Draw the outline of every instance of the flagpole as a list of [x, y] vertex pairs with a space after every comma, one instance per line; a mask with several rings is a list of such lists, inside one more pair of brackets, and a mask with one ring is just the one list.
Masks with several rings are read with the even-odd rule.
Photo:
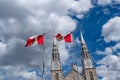
[[42, 80], [44, 80], [44, 69], [45, 65], [44, 60], [44, 52], [45, 46], [43, 44], [42, 48], [43, 46], [43, 67], [42, 76]]
[[79, 72], [78, 65], [78, 61], [76, 53], [76, 47], [73, 35], [72, 37], [73, 41], [74, 52], [74, 56], [76, 61], [78, 74], [78, 80], [79, 80]]
[[[43, 69], [42, 76], [42, 80], [44, 80], [44, 76], [45, 72], [44, 69], [45, 67], [44, 56], [45, 51], [44, 53], [45, 49], [45, 48], [44, 44], [42, 45], [43, 49]], [[46, 33], [42, 34], [45, 35], [45, 34]]]

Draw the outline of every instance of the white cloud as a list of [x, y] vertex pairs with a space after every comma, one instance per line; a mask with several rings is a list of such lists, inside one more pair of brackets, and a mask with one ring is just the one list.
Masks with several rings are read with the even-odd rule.
[[52, 13], [50, 12], [57, 13], [63, 15], [70, 13], [67, 11], [70, 9], [71, 9], [78, 13], [83, 13], [87, 11], [89, 11], [89, 9], [93, 7], [92, 2], [91, 4], [91, 0], [81, 0], [77, 1], [73, 0], [57, 0], [59, 1], [53, 0], [52, 1], [46, 0], [35, 0], [37, 1], [31, 0], [32, 1], [26, 0], [19, 0], [15, 2], [18, 2], [16, 3], [26, 7], [31, 9], [32, 8], [36, 8], [36, 10], [41, 9], [47, 10], [45, 11], [48, 13]]
[[6, 50], [6, 44], [5, 44], [1, 42], [0, 43], [0, 56], [4, 55]]
[[105, 41], [107, 42], [114, 41], [120, 41], [120, 34], [119, 36], [120, 32], [119, 28], [120, 26], [118, 25], [120, 25], [119, 21], [120, 23], [120, 17], [115, 17], [111, 19], [104, 25], [103, 24], [102, 32], [102, 36], [103, 36]]
[[119, 48], [120, 50], [120, 43], [119, 42], [111, 48], [115, 51], [117, 51]]
[[76, 40], [75, 40], [77, 44], [80, 44], [81, 43], [78, 37], [77, 36]]
[[106, 47], [104, 51], [98, 50], [95, 52], [96, 54], [101, 55], [105, 55], [112, 54], [113, 50], [112, 47]]
[[[96, 68], [97, 70], [98, 75], [101, 77], [103, 78], [100, 80], [119, 80], [120, 78], [120, 71], [119, 73], [120, 69], [119, 66], [120, 66], [119, 62], [120, 60], [120, 56], [112, 55], [107, 55], [107, 56], [103, 58], [103, 59], [98, 62], [98, 64], [99, 64], [101, 65]], [[112, 76], [111, 77], [111, 75], [112, 75]]]
[[85, 16], [82, 14], [78, 14], [76, 17], [80, 19], [81, 19]]
[[[120, 74], [119, 76], [120, 72], [118, 71], [110, 70], [106, 65], [102, 65], [98, 67], [97, 68], [97, 72], [100, 77], [102, 77], [102, 79], [100, 80], [119, 80], [120, 78]], [[112, 76], [111, 77], [111, 75], [112, 75]]]
[[[20, 66], [7, 66], [0, 68], [0, 69], [4, 71], [2, 72], [5, 74], [1, 74], [2, 77], [3, 75], [2, 80], [6, 79], [10, 80], [11, 79], [15, 79], [28, 80], [41, 80], [41, 78], [39, 75], [38, 77], [35, 71], [31, 71], [31, 72], [23, 66], [19, 65]], [[0, 72], [1, 72], [1, 71], [0, 71]]]
[[120, 0], [114, 0], [119, 3], [120, 3]]
[[65, 1], [61, 0], [60, 2], [62, 6], [63, 5], [65, 7], [67, 8], [65, 9], [70, 9], [77, 14], [71, 13], [68, 14], [75, 15], [79, 18], [83, 18], [85, 16], [82, 14], [88, 11], [92, 8], [93, 8], [93, 6], [91, 2], [91, 0], [77, 0], [79, 1], [73, 0], [63, 0]]
[[[119, 80], [120, 78], [120, 72], [119, 72], [120, 70], [119, 65], [120, 67], [119, 61], [120, 63], [120, 57], [118, 51], [120, 48], [120, 38], [119, 33], [120, 35], [119, 27], [120, 23], [119, 25], [120, 17], [115, 17], [111, 19], [104, 25], [103, 24], [102, 31], [102, 35], [104, 39], [104, 41], [108, 44], [110, 44], [111, 46], [106, 47], [104, 51], [99, 51], [99, 50], [95, 52], [98, 52], [98, 54], [102, 54], [107, 55], [97, 62], [97, 64], [101, 65], [97, 67], [97, 72], [100, 77], [102, 77], [102, 79], [100, 80]], [[114, 45], [111, 45], [111, 41], [114, 41], [115, 43]]]
[[117, 2], [115, 3], [120, 4], [120, 0], [98, 0], [98, 5], [102, 5], [103, 6], [113, 4], [113, 2]]
[[119, 61], [119, 57], [115, 55], [109, 54], [111, 55], [108, 55], [101, 60], [96, 63], [101, 64], [109, 65]]
[[113, 1], [111, 0], [98, 0], [98, 4], [101, 5], [107, 5], [111, 3]]
[[68, 50], [66, 50], [66, 47], [64, 42], [59, 42], [58, 47], [60, 56], [62, 61], [61, 60], [62, 64], [65, 64], [65, 62], [69, 57]]
[[[78, 0], [80, 1], [75, 1], [72, 3], [71, 4], [70, 8], [74, 10], [79, 13], [89, 11], [89, 9], [93, 7], [91, 3], [91, 0]], [[78, 7], [79, 7], [79, 8], [78, 9]]]
[[37, 80], [41, 78], [37, 76], [35, 72], [36, 71], [30, 72], [26, 71], [22, 71], [18, 73], [17, 74], [16, 72], [17, 76], [21, 76], [26, 79], [33, 80]]
[[[56, 32], [64, 33], [65, 34], [75, 29], [76, 23], [76, 22], [69, 17], [67, 16], [61, 16], [57, 14], [53, 13], [51, 13], [47, 21], [49, 23], [52, 29], [52, 27], [54, 27]], [[68, 24], [68, 22], [69, 22], [69, 23]]]
[[107, 47], [104, 52], [106, 53], [104, 54], [112, 54], [112, 52], [113, 52], [111, 47]]
[[104, 51], [98, 50], [94, 52], [99, 55], [104, 54], [106, 53], [102, 52]]
[[9, 20], [8, 18], [8, 22], [12, 24], [13, 22], [14, 24], [16, 20], [14, 18], [10, 18]]

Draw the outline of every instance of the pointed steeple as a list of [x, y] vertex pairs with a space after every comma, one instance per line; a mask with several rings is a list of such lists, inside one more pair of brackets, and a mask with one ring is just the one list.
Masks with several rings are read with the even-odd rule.
[[82, 70], [83, 68], [82, 72], [85, 77], [85, 80], [98, 80], [97, 77], [96, 71], [93, 64], [92, 59], [90, 55], [87, 47], [85, 41], [83, 37], [82, 32], [80, 32], [81, 42], [81, 48], [82, 62]]
[[85, 41], [83, 37], [82, 32], [80, 31], [81, 43], [85, 43]]
[[84, 40], [82, 32], [80, 31], [81, 43], [82, 56], [82, 58], [90, 58], [90, 57], [87, 46], [86, 45], [85, 40]]

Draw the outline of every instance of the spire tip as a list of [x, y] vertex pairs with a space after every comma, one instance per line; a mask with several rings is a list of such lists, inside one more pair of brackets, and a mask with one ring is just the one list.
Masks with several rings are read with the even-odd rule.
[[85, 41], [82, 34], [81, 29], [80, 31], [81, 43], [85, 43]]

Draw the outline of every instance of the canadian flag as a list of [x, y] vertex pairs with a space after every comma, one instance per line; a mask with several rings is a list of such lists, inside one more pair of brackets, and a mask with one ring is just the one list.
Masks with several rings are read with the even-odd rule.
[[64, 41], [70, 43], [72, 42], [72, 33], [70, 33], [65, 36], [64, 37]]
[[55, 36], [58, 41], [59, 41], [63, 40], [63, 36], [59, 33]]
[[44, 35], [33, 35], [35, 36], [31, 36], [30, 39], [29, 37], [25, 46], [25, 47], [37, 45], [37, 44], [44, 45]]
[[58, 41], [64, 40], [66, 42], [71, 43], [72, 41], [72, 33], [66, 34], [68, 35], [63, 36], [59, 33], [55, 36]]

